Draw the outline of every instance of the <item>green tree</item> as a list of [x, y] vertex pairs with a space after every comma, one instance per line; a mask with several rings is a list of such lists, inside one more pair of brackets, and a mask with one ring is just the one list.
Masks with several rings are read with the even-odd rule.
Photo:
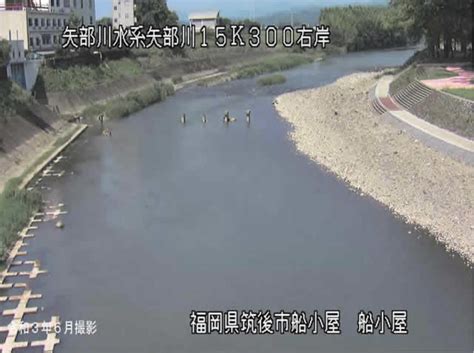
[[73, 28], [76, 27], [76, 28], [81, 26], [82, 22], [80, 18], [74, 13], [71, 13], [71, 14], [68, 21], [68, 25]]
[[425, 38], [428, 50], [432, 57], [440, 57], [442, 52], [445, 58], [452, 57], [458, 48], [466, 57], [469, 44], [472, 44], [472, 4], [471, 0], [392, 0], [391, 5], [399, 9], [403, 15], [405, 20], [411, 22], [411, 31], [423, 36]]
[[349, 6], [345, 7], [336, 7], [326, 8], [321, 11], [320, 19], [319, 23], [330, 26], [331, 34], [331, 43], [337, 46], [345, 47], [350, 51], [354, 51], [402, 46], [420, 39], [409, 33], [409, 22], [402, 21], [401, 10], [393, 6], [386, 7], [378, 6]]
[[0, 39], [0, 66], [6, 65], [7, 64], [9, 60], [9, 56], [10, 50], [9, 44], [7, 40], [2, 39], [1, 41]]
[[136, 15], [138, 23], [146, 27], [150, 26], [159, 27], [163, 27], [167, 25], [176, 25], [178, 20], [178, 15], [174, 12], [169, 10], [166, 0], [139, 0], [137, 2]]
[[112, 24], [112, 18], [108, 17], [103, 17], [97, 21], [98, 26], [99, 25], [106, 26], [111, 26]]

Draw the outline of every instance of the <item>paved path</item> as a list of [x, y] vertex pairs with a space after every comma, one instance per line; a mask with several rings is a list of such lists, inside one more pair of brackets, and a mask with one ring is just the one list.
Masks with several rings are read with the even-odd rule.
[[393, 76], [384, 76], [378, 82], [375, 88], [374, 94], [374, 98], [386, 111], [383, 115], [385, 118], [397, 120], [397, 124], [403, 127], [409, 126], [416, 137], [419, 138], [429, 146], [441, 151], [474, 166], [474, 141], [456, 134], [452, 132], [432, 124], [416, 116], [397, 104], [390, 96], [389, 91], [390, 84], [393, 80]]

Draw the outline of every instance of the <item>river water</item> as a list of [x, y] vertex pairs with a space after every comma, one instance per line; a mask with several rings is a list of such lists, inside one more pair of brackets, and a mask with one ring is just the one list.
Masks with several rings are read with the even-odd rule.
[[[63, 178], [46, 178], [42, 185], [51, 187], [44, 197], [51, 202], [64, 202], [69, 213], [62, 218], [66, 226], [64, 230], [55, 229], [52, 222], [42, 224], [28, 250], [30, 258], [38, 258], [49, 273], [34, 281], [33, 291], [43, 294], [44, 317], [59, 314], [62, 320], [92, 320], [97, 322], [97, 333], [92, 336], [61, 335], [62, 342], [55, 351], [67, 353], [246, 352], [469, 352], [473, 350], [473, 272], [457, 257], [447, 253], [429, 237], [398, 219], [379, 203], [350, 191], [344, 183], [297, 152], [287, 137], [289, 126], [279, 118], [272, 105], [275, 96], [286, 91], [321, 86], [352, 72], [400, 64], [412, 54], [411, 49], [344, 55], [285, 72], [287, 83], [281, 86], [257, 87], [255, 79], [236, 81], [209, 88], [196, 87], [184, 89], [163, 103], [152, 106], [122, 121], [111, 123], [112, 138], [101, 137], [94, 127], [65, 153], [67, 160], [56, 167], [68, 171]], [[192, 310], [226, 311], [233, 310], [307, 311], [340, 310], [342, 334], [272, 335], [191, 335], [190, 314]], [[398, 309], [408, 311], [408, 335], [381, 334], [361, 335], [357, 333], [358, 311], [388, 312]], [[227, 126], [221, 122], [225, 109], [239, 120]], [[252, 109], [252, 121], [249, 127], [244, 120], [244, 111]], [[184, 111], [189, 122], [183, 127], [178, 120]], [[207, 113], [208, 122], [203, 126], [200, 116]]]

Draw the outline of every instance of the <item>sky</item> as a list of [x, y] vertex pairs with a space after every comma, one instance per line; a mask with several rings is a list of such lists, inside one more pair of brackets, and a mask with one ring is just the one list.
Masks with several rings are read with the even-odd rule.
[[[255, 12], [255, 17], [263, 16], [277, 12], [312, 6], [319, 6], [340, 5], [354, 3], [387, 3], [389, 0], [294, 0], [290, 1], [286, 0], [241, 0], [237, 1], [233, 0], [168, 0], [168, 5], [170, 9], [176, 11], [181, 19], [186, 19], [189, 13], [195, 11], [220, 10], [222, 16], [233, 18], [252, 18]], [[96, 14], [98, 19], [102, 17], [111, 17], [112, 9], [112, 0], [96, 0]]]

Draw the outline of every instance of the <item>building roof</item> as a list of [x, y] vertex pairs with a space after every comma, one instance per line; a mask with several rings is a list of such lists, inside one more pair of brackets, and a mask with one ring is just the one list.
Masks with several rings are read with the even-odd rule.
[[211, 11], [195, 12], [188, 15], [189, 20], [193, 20], [212, 19], [217, 19], [219, 16], [219, 11], [215, 10]]

